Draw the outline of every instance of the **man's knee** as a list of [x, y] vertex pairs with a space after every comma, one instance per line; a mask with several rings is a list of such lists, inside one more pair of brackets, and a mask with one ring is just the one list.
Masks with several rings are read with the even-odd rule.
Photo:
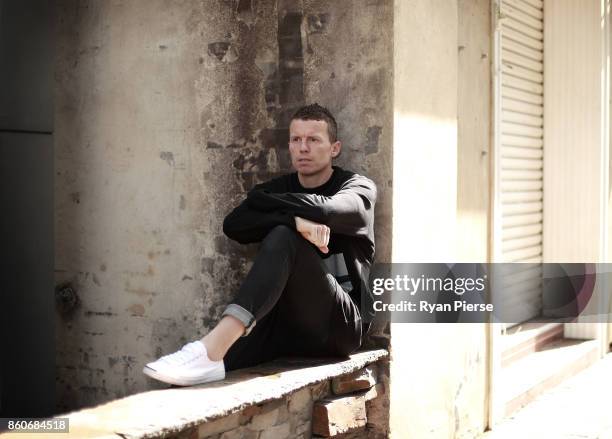
[[288, 246], [295, 247], [298, 242], [298, 237], [297, 232], [285, 225], [278, 225], [271, 230], [264, 239], [262, 243], [262, 248], [268, 250], [274, 251]]

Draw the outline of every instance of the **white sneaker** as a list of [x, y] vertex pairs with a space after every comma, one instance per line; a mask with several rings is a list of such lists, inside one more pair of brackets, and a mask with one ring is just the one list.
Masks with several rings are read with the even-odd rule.
[[205, 345], [198, 340], [193, 342], [185, 344], [180, 350], [172, 354], [166, 355], [155, 361], [147, 364], [143, 369], [143, 373], [157, 380], [171, 384], [182, 386], [189, 386], [214, 381], [223, 380], [225, 377], [225, 370], [223, 360], [213, 361], [209, 359]]

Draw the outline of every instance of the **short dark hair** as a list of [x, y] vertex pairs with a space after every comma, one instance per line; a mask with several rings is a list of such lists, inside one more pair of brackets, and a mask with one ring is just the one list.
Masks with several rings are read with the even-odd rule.
[[337, 142], [337, 134], [338, 128], [336, 120], [328, 109], [316, 103], [300, 107], [293, 115], [290, 122], [297, 119], [302, 120], [307, 120], [326, 121], [328, 128], [328, 136], [331, 143]]

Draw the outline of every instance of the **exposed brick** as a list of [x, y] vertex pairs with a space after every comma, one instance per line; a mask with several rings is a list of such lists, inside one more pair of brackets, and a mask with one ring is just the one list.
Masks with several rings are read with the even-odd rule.
[[239, 426], [240, 414], [238, 413], [234, 413], [214, 421], [201, 424], [198, 428], [198, 437], [202, 439], [215, 434], [224, 432], [235, 428]]
[[260, 433], [259, 439], [285, 439], [291, 437], [291, 431], [290, 422], [285, 423], [280, 425], [273, 426]]
[[290, 397], [288, 406], [289, 412], [294, 413], [300, 413], [309, 408], [312, 400], [311, 389], [307, 387], [300, 390], [292, 394]]
[[332, 379], [332, 389], [335, 394], [344, 394], [353, 392], [359, 390], [367, 389], [373, 386], [377, 383], [377, 366], [373, 364], [345, 376], [337, 377]]
[[302, 434], [307, 437], [310, 437], [311, 433], [311, 423], [312, 422], [308, 421], [304, 423], [297, 425], [295, 429], [295, 434], [298, 435]]
[[252, 417], [262, 414], [268, 413], [282, 406], [286, 405], [286, 399], [281, 399], [273, 401], [250, 406], [246, 408], [240, 412], [241, 418], [240, 424], [244, 424], [250, 421]]
[[257, 430], [263, 430], [268, 428], [274, 425], [278, 422], [280, 411], [280, 407], [271, 411], [254, 416], [250, 424], [250, 428]]
[[225, 432], [220, 435], [219, 439], [258, 439], [259, 432], [250, 429], [246, 427], [240, 427], [233, 430]]
[[369, 389], [362, 394], [365, 401], [369, 401], [379, 397], [385, 394], [385, 386], [383, 383], [379, 383]]
[[311, 387], [311, 392], [313, 401], [316, 401], [325, 398], [331, 394], [331, 384], [329, 379], [325, 381]]
[[334, 436], [341, 433], [346, 433], [361, 427], [365, 427], [367, 419], [366, 412], [365, 399], [361, 396], [348, 396], [331, 399], [325, 399], [315, 403], [313, 407], [312, 428], [312, 433], [324, 436]]
[[290, 416], [288, 409], [286, 405], [282, 406], [278, 408], [278, 413], [276, 421], [274, 425], [278, 425], [283, 423], [289, 420]]

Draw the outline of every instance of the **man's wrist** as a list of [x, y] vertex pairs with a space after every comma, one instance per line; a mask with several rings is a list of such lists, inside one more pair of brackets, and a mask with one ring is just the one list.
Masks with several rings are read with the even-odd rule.
[[294, 215], [295, 227], [298, 232], [302, 232], [304, 228], [304, 222], [302, 218], [296, 215]]

